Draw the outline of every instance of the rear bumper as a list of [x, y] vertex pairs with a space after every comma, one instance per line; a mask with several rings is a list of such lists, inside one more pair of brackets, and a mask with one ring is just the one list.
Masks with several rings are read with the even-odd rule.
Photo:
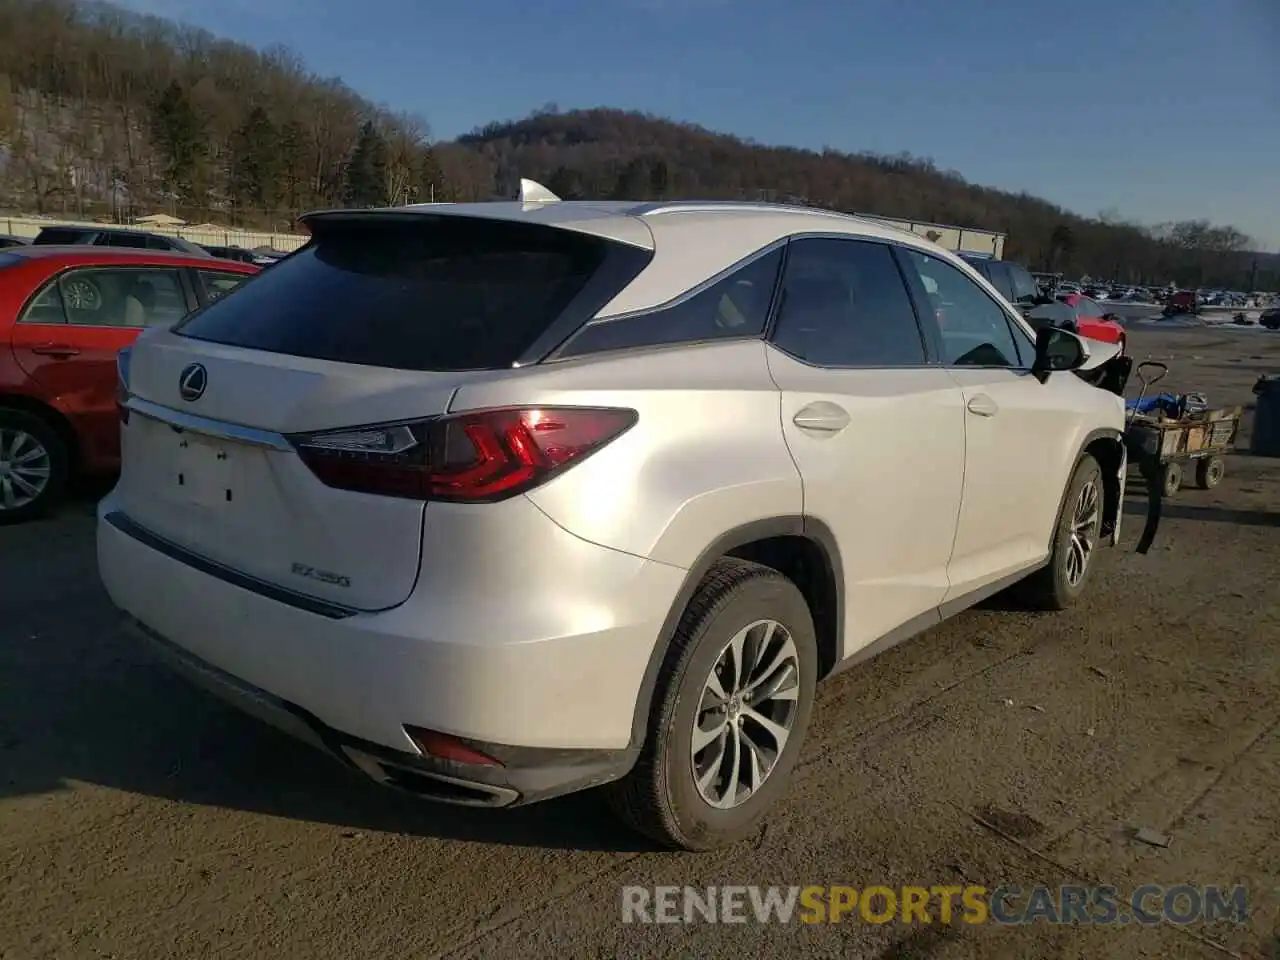
[[[246, 711], [320, 748], [378, 780], [440, 800], [488, 806], [523, 803], [603, 783], [624, 774], [634, 762], [633, 723], [645, 670], [685, 571], [587, 543], [553, 525], [531, 504], [521, 507], [550, 528], [538, 540], [544, 574], [521, 569], [521, 582], [505, 583], [500, 560], [483, 588], [464, 593], [447, 572], [441, 584], [425, 568], [417, 589], [404, 605], [378, 613], [302, 608], [291, 599], [212, 567], [189, 562], [156, 538], [142, 537], [122, 519], [112, 495], [100, 507], [98, 538], [99, 571], [111, 597], [138, 633], [145, 635], [184, 674]], [[405, 724], [449, 735], [500, 761], [501, 766], [461, 764], [425, 755], [409, 737]], [[534, 623], [529, 635], [512, 636], [512, 623]]]
[[560, 750], [521, 748], [471, 741], [474, 747], [504, 760], [501, 768], [457, 763], [417, 753], [393, 749], [333, 729], [302, 708], [281, 699], [211, 665], [170, 642], [131, 616], [125, 615], [125, 628], [187, 680], [244, 712], [331, 756], [345, 766], [384, 785], [404, 790], [427, 799], [463, 806], [504, 807], [525, 804], [595, 786], [623, 776], [635, 763], [636, 751], [630, 748], [619, 750]]

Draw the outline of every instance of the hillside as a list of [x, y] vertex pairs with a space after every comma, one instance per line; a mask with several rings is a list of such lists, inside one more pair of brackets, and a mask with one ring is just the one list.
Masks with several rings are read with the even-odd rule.
[[301, 209], [349, 204], [364, 205], [429, 199], [439, 178], [429, 146], [425, 121], [373, 105], [338, 80], [311, 73], [288, 49], [257, 50], [155, 17], [137, 16], [106, 4], [77, 4], [67, 0], [5, 0], [0, 6], [0, 205], [10, 211], [115, 218], [163, 210], [196, 222], [214, 218], [248, 226], [287, 229]]
[[939, 170], [931, 161], [906, 155], [882, 156], [761, 145], [699, 127], [642, 114], [602, 108], [564, 112], [549, 107], [524, 120], [490, 124], [460, 138], [457, 145], [479, 156], [483, 166], [469, 170], [475, 180], [454, 180], [453, 188], [470, 199], [496, 187], [509, 195], [519, 175], [539, 179], [564, 197], [763, 199], [806, 203], [847, 211], [1001, 230], [1009, 234], [1006, 255], [1040, 268], [1150, 282], [1246, 284], [1254, 260], [1258, 260], [1258, 282], [1280, 280], [1280, 256], [1243, 254], [1249, 240], [1235, 228], [1193, 222], [1166, 225], [1158, 230], [1079, 216], [1038, 198], [968, 183], [958, 172]]
[[[979, 186], [919, 158], [766, 147], [688, 124], [605, 108], [564, 112], [549, 107], [523, 120], [489, 124], [451, 143], [432, 143], [425, 120], [372, 104], [337, 79], [316, 74], [285, 48], [258, 50], [154, 17], [140, 17], [103, 3], [78, 4], [70, 0], [5, 0], [0, 6], [0, 210], [119, 220], [163, 210], [187, 219], [283, 230], [306, 209], [343, 205], [368, 206], [428, 200], [482, 200], [512, 195], [519, 175], [541, 179], [566, 198], [763, 198], [1007, 231], [1007, 254], [1040, 268], [1142, 281], [1245, 286], [1255, 260], [1239, 230], [1196, 222], [1169, 226], [1160, 231], [1081, 217], [1035, 197]], [[1257, 284], [1280, 284], [1280, 256], [1260, 258]]]

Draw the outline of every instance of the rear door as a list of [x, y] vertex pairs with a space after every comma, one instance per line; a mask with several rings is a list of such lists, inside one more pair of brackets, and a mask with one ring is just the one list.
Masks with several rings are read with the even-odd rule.
[[879, 242], [817, 238], [793, 240], [789, 246], [781, 305], [769, 357], [770, 370], [782, 393], [782, 428], [803, 481], [805, 516], [829, 527], [840, 545], [846, 596], [845, 657], [940, 604], [948, 589], [947, 569], [959, 511], [964, 467], [964, 417], [961, 391], [943, 368], [930, 362], [925, 341], [890, 247]]
[[358, 442], [362, 426], [410, 423], [398, 452], [412, 465], [426, 455], [413, 428], [446, 412], [458, 387], [510, 368], [565, 310], [605, 261], [611, 242], [549, 227], [450, 217], [407, 223], [376, 217], [356, 224], [316, 224], [311, 245], [229, 296], [219, 297], [181, 327], [141, 339], [131, 358], [128, 389], [133, 394], [118, 499], [134, 521], [155, 534], [229, 568], [300, 593], [370, 611], [394, 606], [406, 600], [418, 576], [425, 504], [420, 499], [355, 492], [324, 484], [297, 456], [291, 436], [338, 431]]
[[12, 345], [16, 361], [48, 394], [61, 398], [63, 408], [73, 413], [89, 455], [99, 462], [115, 460], [119, 452], [119, 437], [116, 404], [116, 353], [132, 342], [144, 327], [154, 324], [173, 324], [185, 316], [191, 305], [179, 268], [85, 267], [66, 270], [49, 280], [28, 305], [13, 328]]

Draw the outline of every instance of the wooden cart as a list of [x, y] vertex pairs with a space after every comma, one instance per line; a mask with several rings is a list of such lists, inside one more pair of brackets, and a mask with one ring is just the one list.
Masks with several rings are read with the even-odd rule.
[[[1188, 414], [1178, 418], [1171, 418], [1162, 414], [1130, 414], [1126, 428], [1126, 443], [1130, 463], [1158, 467], [1163, 496], [1172, 496], [1182, 486], [1184, 471], [1194, 464], [1196, 485], [1203, 489], [1212, 489], [1222, 481], [1225, 470], [1223, 455], [1232, 449], [1240, 428], [1243, 408], [1236, 406]], [[1138, 365], [1137, 371], [1143, 383], [1141, 398], [1148, 387], [1168, 373], [1165, 364], [1149, 361]]]

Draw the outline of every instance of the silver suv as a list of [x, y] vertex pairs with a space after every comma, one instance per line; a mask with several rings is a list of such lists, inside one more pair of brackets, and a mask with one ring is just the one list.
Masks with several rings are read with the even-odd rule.
[[316, 213], [307, 247], [171, 329], [148, 329], [120, 360], [123, 474], [100, 508], [98, 548], [102, 580], [130, 623], [195, 679], [375, 779], [437, 800], [500, 808], [600, 785], [629, 824], [669, 845], [701, 850], [744, 837], [783, 795], [809, 725], [817, 681], [1012, 584], [1041, 606], [1064, 608], [1085, 590], [1099, 545], [1117, 539], [1125, 464], [1121, 400], [1072, 374], [1105, 362], [1116, 349], [1052, 329], [1035, 336], [1007, 301], [963, 262], [920, 237], [842, 214], [767, 205], [561, 202], [539, 192], [537, 201]]

